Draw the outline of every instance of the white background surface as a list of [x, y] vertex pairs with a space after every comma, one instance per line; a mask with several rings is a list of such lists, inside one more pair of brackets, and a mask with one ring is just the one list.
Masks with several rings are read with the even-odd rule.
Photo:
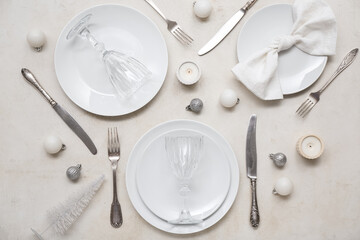
[[[336, 56], [331, 57], [320, 79], [309, 89], [278, 102], [264, 102], [258, 99], [236, 80], [230, 70], [237, 63], [236, 42], [238, 34], [245, 21], [256, 11], [265, 6], [276, 3], [292, 3], [287, 0], [259, 0], [229, 36], [213, 51], [201, 58], [195, 53], [229, 17], [246, 2], [212, 0], [214, 10], [208, 20], [202, 21], [196, 18], [192, 11], [192, 0], [155, 1], [165, 14], [179, 23], [196, 41], [190, 48], [183, 47], [167, 30], [164, 22], [150, 6], [142, 0], [104, 1], [46, 0], [8, 1], [2, 0], [0, 4], [0, 73], [2, 85], [0, 89], [0, 239], [32, 239], [31, 227], [40, 230], [47, 228], [46, 212], [95, 179], [101, 174], [105, 174], [106, 181], [85, 212], [62, 239], [231, 239], [357, 239], [359, 235], [360, 200], [360, 165], [358, 159], [360, 155], [360, 103], [359, 58], [325, 91], [320, 102], [304, 120], [294, 115], [297, 108], [311, 90], [317, 90], [331, 75], [347, 52], [360, 45], [360, 2], [355, 0], [344, 1], [328, 0], [337, 18], [338, 24], [338, 40]], [[181, 236], [165, 233], [151, 226], [140, 217], [132, 206], [125, 188], [125, 169], [130, 151], [136, 142], [147, 130], [160, 123], [179, 118], [191, 119], [203, 122], [213, 127], [229, 141], [239, 161], [240, 181], [238, 197], [229, 212], [219, 223], [204, 231], [193, 235]], [[117, 3], [136, 8], [155, 22], [163, 34], [168, 46], [169, 56], [169, 66], [167, 78], [158, 95], [144, 108], [132, 114], [121, 117], [99, 117], [84, 111], [71, 102], [61, 89], [54, 72], [53, 56], [56, 41], [63, 27], [75, 15], [86, 8], [102, 3]], [[258, 155], [258, 199], [262, 223], [256, 231], [249, 224], [250, 197], [250, 181], [246, 178], [245, 163], [245, 144], [248, 121], [252, 112], [258, 115], [257, 141]], [[34, 73], [47, 91], [77, 120], [93, 139], [98, 149], [98, 154], [93, 156], [57, 115], [39, 93], [22, 78], [20, 71], [21, 67], [27, 67]], [[117, 126], [120, 134], [122, 154], [118, 171], [118, 192], [123, 211], [124, 223], [120, 229], [113, 229], [109, 223], [109, 214], [112, 197], [111, 169], [107, 156], [107, 127]], [[315, 161], [304, 160], [296, 153], [295, 146], [297, 139], [308, 133], [319, 135], [325, 143], [325, 151], [322, 157]], [[203, 71], [202, 79], [193, 87], [182, 86], [175, 78], [176, 68], [185, 60], [196, 61]], [[36, 26], [46, 33], [48, 42], [41, 53], [35, 53], [26, 43], [27, 30]], [[47, 155], [42, 146], [44, 137], [51, 133], [62, 138], [68, 148], [55, 157]], [[271, 194], [273, 185], [280, 176], [289, 176], [294, 184], [294, 192], [290, 197], [282, 198]], [[228, 110], [220, 106], [218, 99], [224, 88], [233, 88], [242, 100], [234, 109]], [[65, 176], [66, 168], [79, 163], [83, 164], [82, 177], [78, 183], [71, 183]], [[288, 156], [288, 162], [284, 169], [277, 169], [268, 158], [268, 153], [283, 152]], [[184, 110], [191, 98], [200, 97], [205, 105], [201, 114], [197, 115]]]

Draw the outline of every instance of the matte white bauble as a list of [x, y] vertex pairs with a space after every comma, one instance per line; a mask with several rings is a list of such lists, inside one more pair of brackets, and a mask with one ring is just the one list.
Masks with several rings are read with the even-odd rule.
[[48, 136], [47, 138], [46, 136], [44, 143], [44, 147], [47, 153], [51, 154], [55, 154], [59, 152], [61, 150], [65, 149], [65, 145], [64, 145], [59, 137], [55, 136]]
[[27, 40], [30, 46], [34, 48], [35, 48], [36, 51], [40, 51], [43, 45], [45, 44], [46, 40], [45, 34], [40, 30], [36, 29], [32, 29], [34, 30], [30, 30], [27, 35]]
[[284, 196], [286, 196], [292, 193], [293, 189], [293, 184], [289, 178], [285, 177], [282, 177], [278, 179], [274, 187], [273, 192], [274, 194], [278, 194]]
[[212, 11], [212, 6], [210, 1], [208, 0], [197, 0], [194, 4], [194, 12], [196, 16], [203, 19], [209, 17]]
[[227, 89], [223, 91], [223, 92], [220, 96], [220, 101], [221, 105], [225, 107], [230, 108], [234, 106], [238, 103], [239, 103], [240, 99], [239, 99], [234, 91], [230, 89]]

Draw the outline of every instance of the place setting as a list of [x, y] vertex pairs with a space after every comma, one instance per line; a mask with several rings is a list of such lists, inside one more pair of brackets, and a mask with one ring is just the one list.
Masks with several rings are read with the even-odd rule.
[[[88, 186], [84, 187], [49, 214], [48, 227], [31, 227], [31, 231], [38, 240], [51, 239], [53, 235], [65, 235], [89, 205], [94, 197], [106, 199], [109, 204], [109, 223], [114, 229], [123, 228], [129, 220], [123, 216], [124, 204], [117, 192], [127, 192], [133, 208], [146, 222], [158, 230], [171, 234], [186, 235], [203, 231], [217, 224], [230, 211], [239, 211], [231, 207], [238, 197], [238, 188], [246, 188], [243, 192], [250, 195], [251, 201], [248, 205], [239, 207], [248, 209], [249, 228], [261, 228], [263, 200], [257, 197], [257, 179], [263, 177], [257, 172], [259, 152], [264, 153], [257, 145], [256, 136], [262, 136], [264, 129], [257, 131], [257, 125], [262, 125], [266, 119], [257, 109], [253, 109], [242, 135], [245, 145], [236, 146], [242, 154], [237, 156], [229, 141], [215, 128], [198, 120], [203, 108], [216, 109], [199, 96], [195, 96], [182, 110], [189, 119], [174, 119], [155, 125], [143, 132], [132, 148], [127, 159], [123, 158], [123, 143], [126, 139], [116, 126], [121, 123], [114, 122], [107, 128], [107, 156], [98, 156], [110, 166], [105, 174], [112, 177], [104, 183], [105, 175], [101, 175]], [[181, 19], [170, 20], [171, 13], [160, 9], [155, 1], [145, 0], [143, 7], [152, 8], [165, 22], [163, 26], [158, 26], [138, 9], [118, 4], [106, 4], [90, 7], [75, 15], [62, 29], [54, 49], [54, 63], [56, 76], [61, 88], [68, 98], [87, 113], [107, 118], [123, 116], [136, 112], [141, 116], [141, 109], [156, 97], [166, 80], [177, 79], [186, 91], [196, 84], [208, 70], [191, 59], [184, 61], [177, 69], [176, 74], [168, 73], [169, 63], [169, 53], [173, 48], [167, 44], [159, 28], [167, 29], [170, 37], [174, 37], [181, 47], [188, 48], [197, 38], [181, 25]], [[324, 91], [346, 69], [353, 63], [358, 52], [358, 48], [349, 49], [333, 74], [324, 84], [321, 76], [327, 66], [328, 58], [336, 55], [337, 35], [337, 21], [329, 5], [323, 0], [296, 0], [291, 4], [276, 3], [260, 8], [256, 7], [259, 0], [239, 2], [239, 9], [214, 33], [208, 32], [209, 39], [195, 55], [197, 59], [216, 58], [213, 49], [222, 47], [224, 38], [237, 37], [236, 45], [232, 47], [237, 56], [233, 66], [228, 66], [228, 71], [232, 72], [238, 87], [246, 89], [263, 101], [286, 101], [291, 95], [303, 93], [319, 80], [322, 87], [317, 91], [312, 91], [305, 101], [294, 107], [294, 118], [308, 116]], [[21, 69], [22, 77], [41, 93], [60, 117], [84, 144], [92, 155], [98, 155], [99, 139], [89, 136], [75, 119], [75, 114], [68, 112], [56, 102], [42, 86], [33, 72], [25, 67]], [[315, 161], [324, 153], [326, 140], [312, 132], [305, 132], [292, 149], [305, 161]], [[268, 192], [279, 197], [289, 196], [293, 191], [296, 183], [286, 176], [276, 179], [274, 174], [274, 188]], [[233, 85], [218, 95], [220, 105], [227, 109], [243, 104]], [[46, 153], [59, 157], [69, 147], [57, 136], [50, 136], [43, 142]], [[210, 0], [197, 0], [192, 6], [195, 16], [204, 22], [215, 12]], [[88, 169], [77, 162], [66, 170], [66, 177], [73, 183], [77, 183]], [[27, 41], [36, 51], [41, 52], [46, 36], [40, 31], [28, 32]], [[268, 156], [276, 167], [273, 171], [286, 172], [287, 155], [275, 151]], [[120, 189], [117, 184], [119, 171], [125, 172], [126, 189]], [[249, 16], [237, 36], [232, 32], [245, 15]], [[112, 184], [112, 194], [106, 192], [97, 193], [104, 184]], [[126, 169], [117, 169], [120, 161], [126, 162]], [[238, 114], [229, 110], [226, 114]], [[250, 182], [239, 180], [248, 178]]]
[[126, 171], [126, 180], [127, 190], [134, 207], [143, 218], [152, 225], [166, 232], [181, 234], [194, 233], [206, 229], [220, 220], [230, 208], [236, 196], [239, 183], [239, 175], [237, 159], [232, 149], [225, 139], [212, 128], [199, 122], [187, 120], [175, 120], [158, 125], [147, 132], [136, 144], [130, 155]]

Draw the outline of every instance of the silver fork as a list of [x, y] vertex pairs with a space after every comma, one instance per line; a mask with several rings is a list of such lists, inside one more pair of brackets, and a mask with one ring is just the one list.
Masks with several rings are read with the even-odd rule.
[[319, 102], [320, 98], [320, 96], [323, 92], [337, 76], [351, 64], [354, 60], [358, 52], [358, 48], [354, 48], [356, 49], [351, 50], [345, 57], [337, 69], [331, 77], [319, 91], [310, 93], [310, 94], [307, 99], [303, 102], [297, 110], [296, 112], [299, 116], [303, 117], [308, 114], [313, 107]]
[[166, 18], [165, 16], [155, 4], [152, 0], [144, 0], [166, 21], [167, 25], [168, 31], [170, 31], [175, 38], [183, 44], [186, 45], [190, 45], [193, 40], [189, 35], [185, 33], [175, 21], [172, 21]]
[[112, 170], [113, 174], [113, 201], [111, 205], [110, 220], [111, 225], [116, 228], [118, 228], [122, 225], [123, 221], [122, 213], [120, 204], [118, 200], [117, 193], [116, 177], [116, 173], [118, 162], [120, 158], [120, 144], [118, 135], [117, 128], [112, 128], [114, 129], [109, 128], [108, 131], [108, 157], [111, 163]]

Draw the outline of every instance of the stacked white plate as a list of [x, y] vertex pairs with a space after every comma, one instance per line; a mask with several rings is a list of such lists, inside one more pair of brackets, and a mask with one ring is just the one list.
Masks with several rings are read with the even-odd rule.
[[[133, 150], [128, 161], [126, 176], [126, 182], [127, 188], [131, 201], [138, 212], [146, 221], [155, 227], [167, 232], [179, 234], [186, 234], [201, 231], [213, 225], [217, 222], [225, 215], [232, 205], [235, 199], [237, 193], [239, 182], [239, 171], [236, 158], [230, 146], [224, 138], [212, 128], [199, 122], [187, 120], [176, 120], [163, 123], [155, 127], [149, 131], [138, 141]], [[169, 164], [166, 158], [165, 145], [165, 136], [169, 134], [174, 135], [200, 135], [204, 136], [204, 153], [197, 168], [194, 173], [190, 186], [191, 191], [187, 199], [187, 205], [192, 215], [195, 219], [203, 219], [202, 223], [190, 225], [177, 225], [171, 224], [167, 221], [177, 219], [182, 208], [182, 198], [179, 193], [179, 187], [178, 182], [175, 176], [172, 172]]]

